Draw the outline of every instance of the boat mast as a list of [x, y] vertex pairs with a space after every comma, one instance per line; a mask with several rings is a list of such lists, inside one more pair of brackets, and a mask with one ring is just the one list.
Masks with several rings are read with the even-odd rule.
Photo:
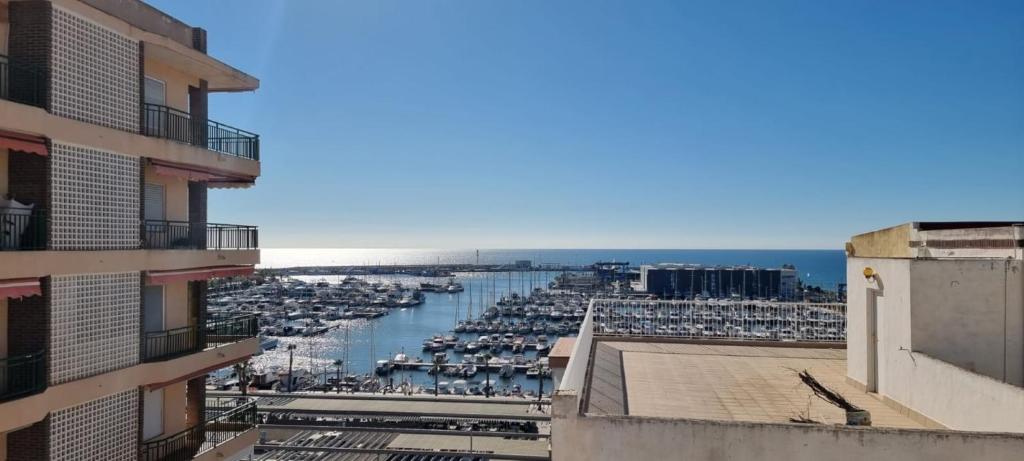
[[472, 303], [473, 299], [472, 298], [472, 283], [470, 283], [469, 286], [469, 299], [467, 311], [467, 319], [468, 321], [472, 321], [472, 307], [473, 309]]

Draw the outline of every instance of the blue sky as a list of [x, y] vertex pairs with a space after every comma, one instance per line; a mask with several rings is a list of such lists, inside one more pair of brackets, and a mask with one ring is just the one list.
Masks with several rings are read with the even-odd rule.
[[210, 54], [262, 79], [257, 93], [212, 95], [210, 118], [260, 133], [263, 173], [255, 188], [210, 193], [210, 221], [259, 225], [263, 247], [574, 248], [840, 248], [849, 235], [908, 221], [1024, 219], [1024, 2], [1016, 1], [549, 1], [210, 1], [153, 0], [155, 6], [187, 23], [208, 29]]

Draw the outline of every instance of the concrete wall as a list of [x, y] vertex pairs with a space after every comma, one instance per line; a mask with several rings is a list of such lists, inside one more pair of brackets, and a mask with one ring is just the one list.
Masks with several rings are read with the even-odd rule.
[[184, 327], [190, 325], [189, 310], [189, 290], [187, 281], [182, 281], [164, 285], [165, 301], [165, 325], [170, 329]]
[[912, 346], [914, 350], [963, 368], [1018, 386], [1024, 386], [1024, 285], [1024, 262], [1008, 260], [972, 260], [915, 260], [911, 262], [911, 288]]
[[175, 434], [187, 428], [186, 423], [186, 387], [187, 381], [183, 381], [168, 386], [164, 388], [164, 436]]
[[[1021, 324], [1020, 315], [1009, 309], [1003, 314], [1004, 277], [1011, 291], [1016, 290], [1017, 298], [1007, 295], [1007, 307], [1020, 306], [1019, 295], [1019, 261], [1004, 262], [968, 261], [861, 258], [851, 257], [848, 261], [848, 329], [847, 362], [849, 378], [870, 388], [873, 362], [877, 362], [877, 393], [908, 410], [951, 429], [977, 431], [1024, 432], [1024, 388], [1002, 382], [1004, 365], [1008, 376], [1019, 369], [1019, 347], [1016, 352], [1018, 365], [1010, 366], [1003, 346], [1011, 348], [1021, 340], [1012, 334]], [[872, 302], [876, 305], [877, 350], [870, 334]], [[861, 272], [869, 266], [878, 274], [875, 280], [866, 280]], [[985, 376], [961, 367], [970, 361], [977, 369], [988, 371]], [[943, 356], [934, 357], [920, 348]], [[961, 368], [946, 362], [959, 361]]]
[[[850, 378], [862, 384], [868, 384], [872, 377], [873, 369], [871, 356], [875, 343], [868, 337], [871, 324], [875, 325], [879, 355], [883, 352], [898, 352], [901, 347], [910, 348], [910, 311], [906, 307], [910, 305], [909, 260], [899, 259], [857, 258], [849, 257], [847, 264], [848, 297], [847, 308], [847, 373]], [[866, 280], [862, 273], [865, 267], [871, 267], [879, 276], [877, 281]], [[881, 383], [888, 370], [880, 360], [877, 368], [878, 382]], [[873, 321], [869, 316], [871, 303], [876, 303], [879, 320]]]
[[132, 271], [164, 270], [233, 265], [253, 265], [259, 263], [259, 250], [113, 250], [111, 251], [18, 251], [0, 252], [0, 279], [38, 277], [50, 275], [101, 273]]
[[189, 201], [188, 183], [187, 179], [171, 176], [159, 175], [153, 172], [152, 166], [146, 164], [144, 171], [145, 182], [149, 184], [158, 184], [164, 186], [165, 196], [165, 219], [172, 221], [189, 221], [189, 211], [188, 207]]
[[834, 426], [786, 424], [764, 424], [647, 418], [624, 416], [576, 416], [571, 402], [565, 408], [557, 408], [562, 403], [556, 396], [552, 432], [552, 460], [557, 461], [585, 461], [634, 459], [669, 460], [740, 460], [819, 461], [825, 459], [833, 461], [861, 461], [867, 459], [945, 461], [960, 461], [966, 459], [983, 459], [987, 461], [1019, 460], [1024, 452], [1024, 436], [1007, 434], [987, 434], [944, 431], [904, 430]]
[[[44, 392], [6, 402], [0, 403], [0, 433], [29, 425], [42, 420], [49, 413], [55, 410], [73, 406], [114, 393], [146, 386], [165, 388], [188, 373], [213, 367], [225, 367], [247, 359], [259, 349], [259, 339], [249, 338], [241, 341], [209, 349], [182, 357], [161, 362], [144, 363], [77, 380], [48, 387]], [[180, 412], [185, 413], [185, 408], [182, 404]]]
[[188, 89], [189, 85], [199, 87], [199, 79], [194, 76], [190, 76], [160, 61], [145, 56], [144, 69], [145, 76], [160, 80], [165, 83], [166, 93], [166, 105], [185, 112], [189, 112], [189, 94]]
[[259, 162], [225, 154], [219, 154], [201, 147], [155, 137], [150, 137], [79, 121], [51, 114], [39, 108], [0, 99], [0, 120], [5, 121], [2, 128], [27, 134], [58, 139], [63, 142], [129, 155], [141, 156], [192, 165], [201, 168], [247, 176], [259, 176]]

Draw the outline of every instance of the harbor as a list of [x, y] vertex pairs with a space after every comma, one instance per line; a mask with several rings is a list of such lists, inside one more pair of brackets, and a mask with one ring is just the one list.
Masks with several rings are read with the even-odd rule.
[[[448, 277], [398, 276], [340, 276], [300, 275], [264, 278], [261, 283], [227, 284], [210, 288], [209, 307], [212, 316], [258, 315], [262, 353], [251, 360], [248, 374], [255, 389], [288, 390], [288, 366], [291, 361], [292, 390], [320, 391], [342, 389], [347, 392], [439, 393], [481, 395], [487, 387], [492, 395], [528, 398], [551, 390], [545, 354], [558, 337], [576, 334], [588, 299], [583, 296], [548, 289], [559, 272], [520, 271], [500, 273], [458, 273]], [[235, 388], [239, 379], [223, 371], [210, 377], [210, 387], [220, 389]]]

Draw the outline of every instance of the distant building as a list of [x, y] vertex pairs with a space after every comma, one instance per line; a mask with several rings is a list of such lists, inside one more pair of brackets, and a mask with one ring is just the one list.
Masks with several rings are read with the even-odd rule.
[[[956, 460], [1019, 460], [1024, 452], [1024, 225], [1011, 223], [911, 223], [853, 237], [847, 247], [848, 302], [845, 306], [845, 340], [800, 337], [783, 342], [731, 337], [679, 338], [658, 331], [691, 331], [698, 318], [707, 323], [707, 309], [695, 313], [692, 305], [709, 304], [714, 316], [730, 315], [755, 329], [774, 322], [801, 330], [821, 323], [823, 306], [843, 310], [842, 304], [741, 302], [671, 301], [593, 300], [577, 338], [561, 338], [549, 357], [559, 387], [552, 399], [551, 457], [553, 461], [640, 459], [747, 459], [793, 461], [831, 459]], [[599, 328], [617, 319], [626, 319], [637, 331]], [[838, 396], [833, 403], [819, 397], [812, 382]]]
[[773, 268], [760, 268], [748, 266], [710, 266], [687, 264], [662, 263], [654, 265], [643, 265], [640, 269], [640, 287], [642, 291], [664, 299], [725, 298], [737, 297], [745, 299], [769, 299], [792, 300], [796, 298], [797, 282], [797, 271], [793, 267]]
[[516, 260], [514, 264], [515, 268], [518, 269], [528, 269], [532, 268], [532, 261], [530, 260]]

